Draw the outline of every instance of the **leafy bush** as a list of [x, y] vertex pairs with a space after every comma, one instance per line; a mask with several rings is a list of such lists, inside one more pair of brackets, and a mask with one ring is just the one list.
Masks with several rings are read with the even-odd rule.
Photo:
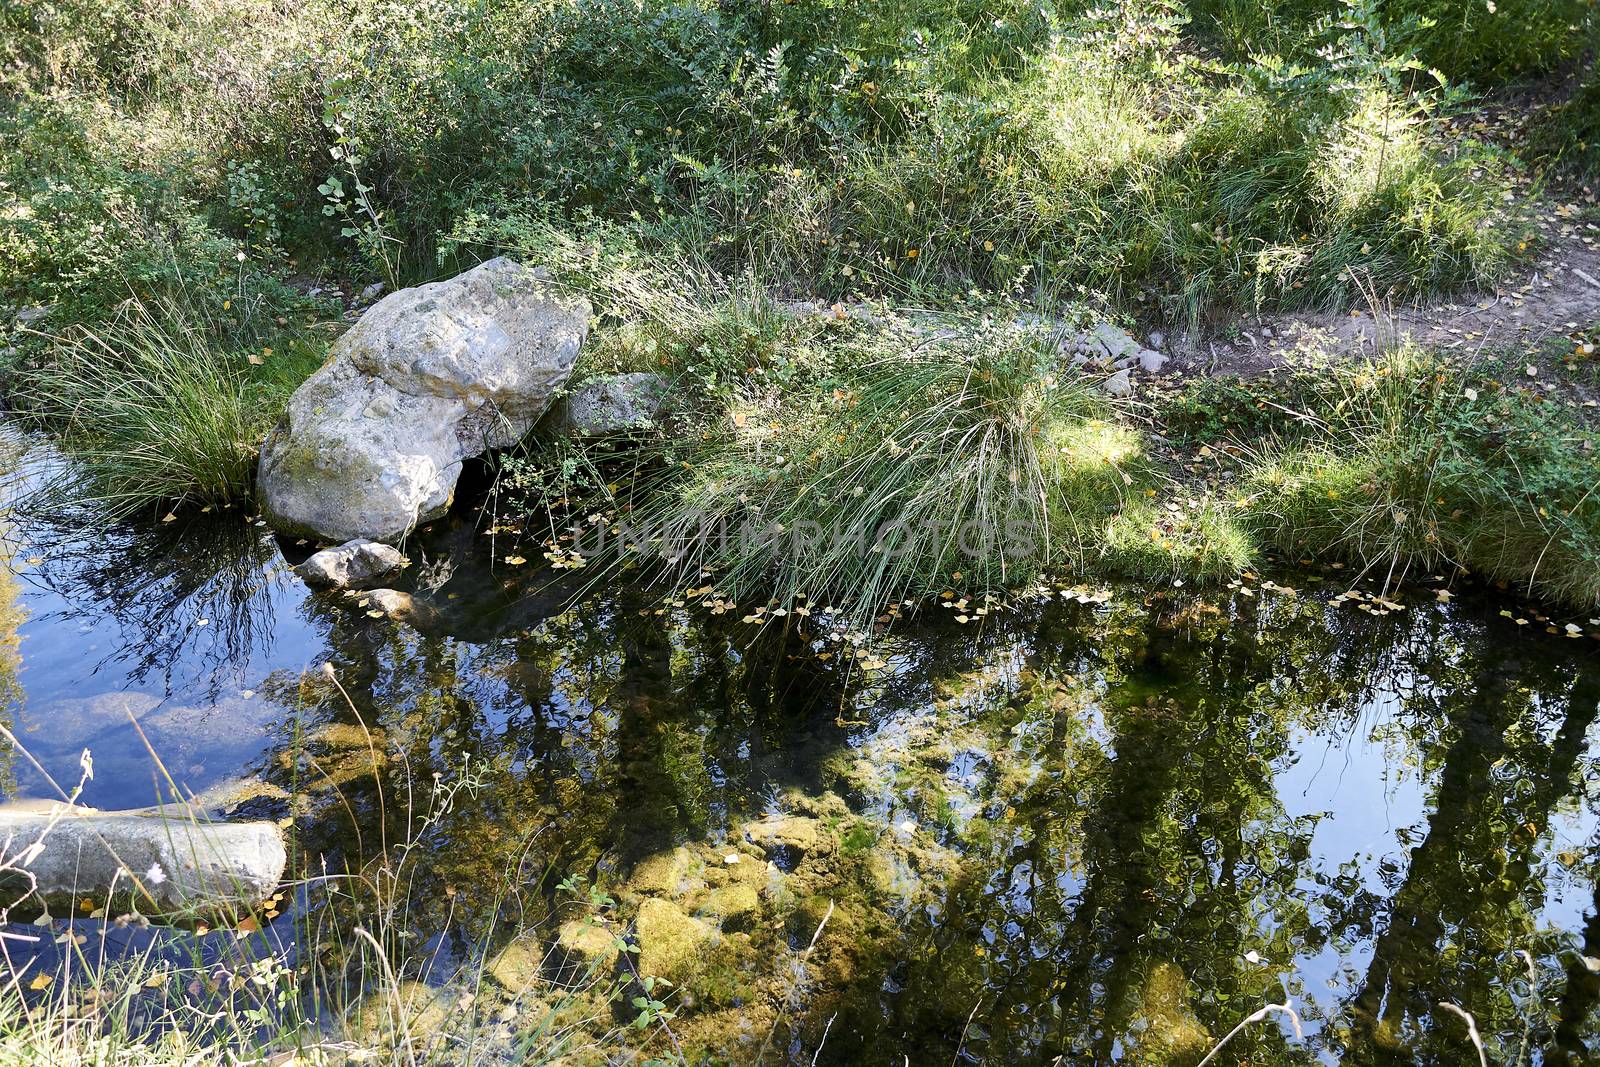
[[57, 332], [74, 323], [95, 324], [112, 320], [127, 300], [155, 306], [181, 303], [202, 310], [204, 321], [226, 326], [230, 343], [246, 343], [277, 332], [279, 319], [293, 313], [299, 298], [247, 242], [221, 232], [182, 174], [164, 167], [146, 168], [127, 157], [138, 149], [121, 142], [118, 130], [106, 129], [87, 108], [64, 101], [28, 100], [0, 110], [0, 182], [11, 197], [0, 228], [0, 293], [15, 304], [54, 306], [48, 323]]
[[1535, 117], [1532, 132], [1532, 147], [1535, 158], [1556, 169], [1583, 179], [1590, 179], [1600, 172], [1600, 64], [1595, 64], [1568, 98], [1550, 107]]
[[[199, 217], [270, 263], [335, 256], [335, 269], [402, 282], [457, 268], [440, 240], [470, 216], [606, 217], [663, 252], [691, 249], [730, 274], [747, 270], [801, 292], [1103, 291], [1131, 308], [1157, 301], [1193, 319], [1206, 307], [1233, 305], [1339, 306], [1360, 298], [1355, 281], [1408, 296], [1488, 282], [1502, 270], [1509, 241], [1499, 218], [1504, 162], [1478, 147], [1435, 145], [1414, 69], [1369, 3], [1337, 23], [1305, 15], [1297, 40], [1318, 62], [1307, 68], [1245, 63], [1200, 68], [1185, 51], [1189, 8], [1161, 0], [1062, 14], [1017, 0], [949, 0], [856, 5], [810, 0], [770, 6], [683, 0], [591, 0], [549, 5], [432, 0], [419, 4], [314, 0], [287, 18], [265, 0], [227, 6], [188, 0], [153, 20], [130, 19], [120, 55], [99, 55], [95, 32], [78, 16], [25, 23], [26, 80], [102, 102], [98, 127], [163, 132], [136, 154], [100, 138], [88, 155], [171, 191], [176, 203], [153, 214]], [[73, 54], [83, 74], [47, 58]]]
[[1308, 63], [1316, 58], [1318, 42], [1342, 25], [1365, 25], [1375, 47], [1392, 56], [1412, 57], [1425, 68], [1436, 68], [1450, 78], [1466, 80], [1484, 88], [1548, 71], [1582, 53], [1593, 26], [1593, 6], [1585, 0], [1388, 0], [1190, 0], [1198, 33], [1219, 43], [1236, 59], [1256, 54], [1276, 55]]

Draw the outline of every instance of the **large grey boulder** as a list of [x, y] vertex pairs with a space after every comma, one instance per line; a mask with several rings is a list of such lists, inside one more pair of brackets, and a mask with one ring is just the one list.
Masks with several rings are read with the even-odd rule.
[[[207, 910], [230, 904], [254, 905], [274, 893], [282, 879], [287, 857], [282, 832], [274, 822], [208, 822], [194, 816], [101, 812], [91, 808], [33, 804], [0, 807], [0, 847], [8, 867], [7, 884], [26, 890], [30, 881], [15, 870], [27, 871], [37, 883], [37, 893], [47, 901], [92, 899], [101, 904], [113, 890], [145, 911]], [[19, 894], [5, 894], [0, 903], [12, 905]]]
[[292, 569], [310, 585], [327, 588], [362, 589], [378, 585], [405, 567], [405, 556], [391, 546], [366, 539], [355, 539], [338, 546], [319, 551]]
[[598, 436], [652, 429], [667, 411], [670, 387], [667, 379], [661, 374], [643, 372], [596, 376], [581, 382], [558, 405], [551, 415], [556, 431], [575, 436]]
[[357, 538], [394, 541], [447, 510], [464, 460], [516, 442], [534, 425], [567, 380], [586, 333], [591, 310], [586, 300], [556, 291], [542, 272], [499, 257], [447, 281], [396, 291], [378, 302], [335, 344], [327, 362], [293, 393], [285, 415], [263, 445], [257, 484], [263, 515], [282, 532], [340, 542]]

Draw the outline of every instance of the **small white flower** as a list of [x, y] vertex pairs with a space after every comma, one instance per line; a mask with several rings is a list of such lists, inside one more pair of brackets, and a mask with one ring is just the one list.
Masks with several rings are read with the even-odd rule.
[[145, 874], [145, 879], [152, 885], [160, 885], [166, 881], [167, 877], [160, 865], [157, 863], [152, 865]]

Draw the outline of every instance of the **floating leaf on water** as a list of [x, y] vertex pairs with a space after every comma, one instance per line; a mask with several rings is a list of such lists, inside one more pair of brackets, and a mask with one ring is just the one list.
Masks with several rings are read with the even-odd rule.
[[29, 984], [30, 989], [36, 991], [42, 990], [47, 988], [53, 983], [53, 976], [41, 973], [35, 976]]

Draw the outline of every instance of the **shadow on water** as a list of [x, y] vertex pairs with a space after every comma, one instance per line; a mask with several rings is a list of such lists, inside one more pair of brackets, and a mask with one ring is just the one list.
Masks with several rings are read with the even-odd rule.
[[1473, 1013], [1494, 1062], [1575, 1065], [1599, 1056], [1600, 858], [1596, 848], [1600, 674], [1593, 643], [1515, 627], [1493, 607], [1409, 595], [1409, 609], [1375, 616], [1314, 593], [1210, 596], [1120, 589], [1098, 598], [1046, 597], [965, 628], [940, 617], [902, 626], [876, 646], [887, 667], [865, 669], [818, 620], [790, 618], [782, 632], [625, 586], [574, 600], [552, 575], [510, 565], [471, 524], [447, 520], [418, 538], [403, 583], [419, 604], [410, 623], [376, 616], [359, 596], [307, 592], [281, 575], [276, 546], [235, 516], [126, 529], [93, 544], [30, 528], [13, 632], [24, 612], [19, 729], [51, 722], [45, 756], [63, 763], [85, 744], [96, 747], [98, 803], [132, 806], [149, 800], [149, 768], [101, 752], [123, 741], [106, 696], [144, 700], [141, 723], [194, 790], [243, 773], [261, 779], [245, 810], [292, 814], [308, 869], [367, 868], [414, 840], [403, 922], [436, 968], [474, 960], [528, 928], [544, 939], [561, 917], [558, 880], [576, 873], [607, 889], [625, 928], [651, 899], [697, 932], [672, 1026], [684, 1047], [735, 1062], [899, 1062], [1194, 1063], [1243, 1017], [1290, 996], [1305, 1025], [1304, 1042], [1278, 1022], [1259, 1023], [1231, 1043], [1223, 1063], [1463, 1064], [1474, 1055], [1447, 1001]]

